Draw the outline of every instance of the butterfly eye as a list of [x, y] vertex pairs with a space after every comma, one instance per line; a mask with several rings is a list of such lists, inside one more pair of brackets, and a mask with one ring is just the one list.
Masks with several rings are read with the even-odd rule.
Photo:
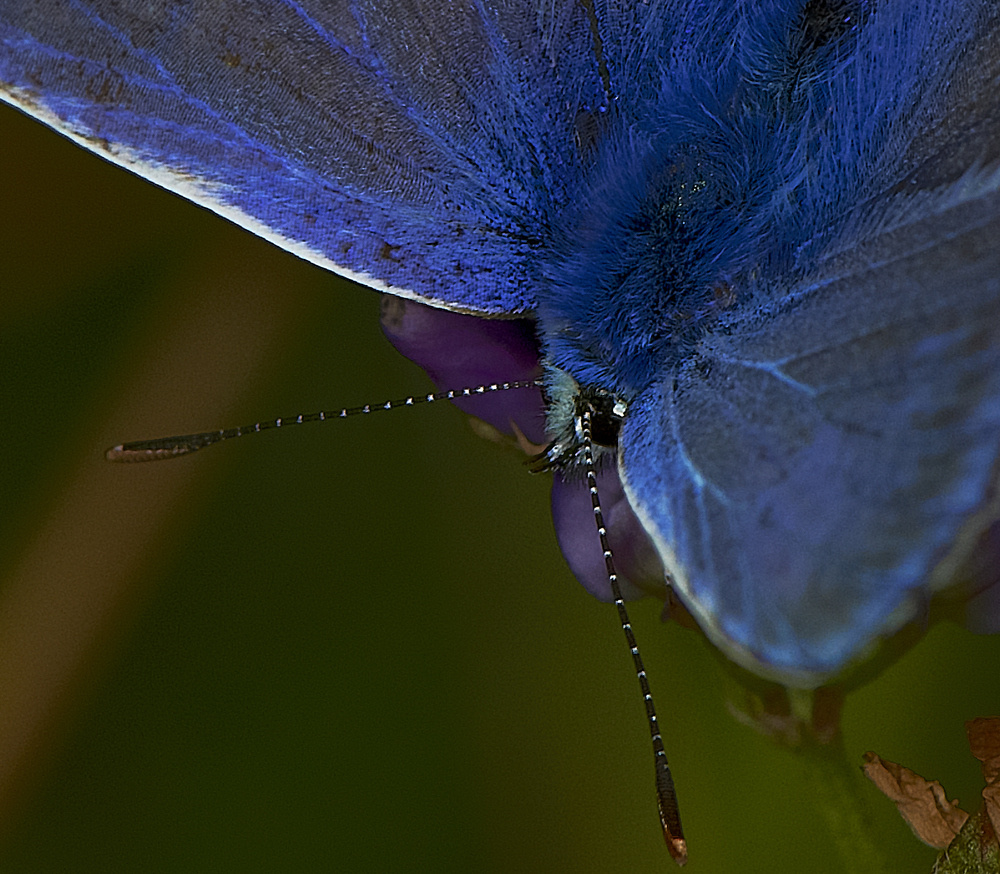
[[627, 410], [627, 403], [611, 391], [593, 386], [583, 387], [565, 371], [549, 366], [545, 381], [545, 394], [547, 405], [547, 431], [556, 436], [543, 453], [531, 461], [533, 471], [558, 470], [565, 472], [584, 469], [584, 418], [588, 420], [589, 435], [587, 439], [593, 448], [595, 461], [599, 463], [617, 449], [619, 433]]
[[617, 447], [618, 438], [626, 409], [624, 402], [605, 392], [583, 393], [578, 402], [582, 410], [588, 410], [591, 415], [591, 438], [595, 446], [613, 449]]

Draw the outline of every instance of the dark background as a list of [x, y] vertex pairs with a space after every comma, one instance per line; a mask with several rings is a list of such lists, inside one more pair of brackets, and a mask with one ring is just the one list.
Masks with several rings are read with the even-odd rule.
[[[546, 478], [528, 476], [518, 455], [476, 437], [456, 409], [434, 407], [244, 440], [163, 465], [115, 466], [101, 460], [104, 448], [121, 440], [192, 431], [425, 391], [429, 381], [380, 337], [377, 295], [321, 272], [86, 153], [7, 108], [0, 108], [0, 572], [0, 871], [229, 870], [650, 872], [670, 870], [656, 820], [648, 744], [638, 689], [613, 611], [584, 594], [562, 562], [551, 529]], [[703, 872], [844, 871], [800, 759], [741, 725], [727, 712], [724, 673], [697, 635], [659, 623], [657, 603], [632, 608], [679, 788], [692, 859], [689, 870]], [[882, 677], [849, 697], [843, 722], [851, 770], [868, 748], [942, 781], [949, 795], [975, 807], [982, 779], [966, 748], [963, 720], [1000, 711], [1000, 643], [942, 625]], [[858, 775], [871, 804], [873, 829], [899, 871], [929, 871], [933, 856]]]

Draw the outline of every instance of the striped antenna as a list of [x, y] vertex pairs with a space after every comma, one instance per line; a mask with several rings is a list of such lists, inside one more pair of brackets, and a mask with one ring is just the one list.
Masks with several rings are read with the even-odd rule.
[[583, 447], [585, 472], [590, 492], [594, 514], [609, 580], [618, 614], [630, 651], [643, 696], [653, 747], [657, 799], [662, 829], [669, 853], [680, 867], [687, 862], [687, 849], [680, 819], [679, 807], [670, 769], [659, 728], [648, 680], [620, 589], [601, 508], [594, 465], [592, 434], [592, 409], [586, 407], [579, 412]]
[[107, 450], [105, 456], [108, 461], [132, 463], [163, 460], [189, 454], [208, 446], [227, 440], [274, 429], [313, 422], [320, 422], [343, 418], [444, 400], [452, 400], [505, 390], [540, 387], [541, 380], [524, 380], [483, 385], [410, 397], [378, 404], [369, 404], [332, 411], [324, 411], [264, 421], [241, 427], [119, 444]]

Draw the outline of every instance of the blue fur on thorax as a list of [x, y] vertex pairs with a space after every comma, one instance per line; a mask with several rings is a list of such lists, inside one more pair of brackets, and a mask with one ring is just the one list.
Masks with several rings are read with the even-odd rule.
[[582, 385], [596, 385], [630, 398], [692, 354], [699, 337], [772, 300], [796, 276], [808, 272], [811, 260], [866, 200], [893, 183], [909, 140], [907, 120], [936, 64], [946, 64], [971, 23], [962, 3], [858, 2], [842, 4], [853, 16], [832, 39], [802, 48], [803, 0], [676, 6], [676, 14], [660, 16], [666, 30], [654, 42], [659, 54], [637, 57], [622, 78], [637, 84], [640, 94], [609, 108], [579, 191], [575, 208], [560, 221], [539, 307], [546, 351], [551, 363], [570, 372]]

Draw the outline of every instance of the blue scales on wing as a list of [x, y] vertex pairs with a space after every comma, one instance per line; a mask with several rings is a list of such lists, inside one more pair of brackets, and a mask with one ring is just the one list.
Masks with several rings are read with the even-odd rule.
[[262, 0], [258, 2], [162, 2], [131, 4], [106, 0], [47, 3], [7, 0], [0, 7], [0, 97], [32, 114], [99, 154], [233, 220], [296, 254], [373, 287], [449, 308], [488, 315], [524, 313], [533, 309], [537, 254], [549, 216], [571, 197], [577, 167], [572, 135], [578, 106], [604, 101], [589, 15], [579, 4], [395, 2]]
[[[837, 111], [856, 118], [861, 167], [853, 171], [847, 153], [836, 163], [858, 188], [834, 201], [841, 209], [795, 243], [783, 271], [749, 268], [728, 275], [721, 308], [711, 323], [637, 393], [622, 429], [619, 455], [626, 490], [682, 596], [711, 637], [731, 656], [757, 672], [808, 685], [836, 673], [882, 634], [919, 615], [934, 592], [947, 584], [983, 529], [1000, 517], [996, 485], [1000, 451], [1000, 245], [1000, 14], [979, 3], [903, 4], [893, 34], [907, 34], [906, 40], [877, 39], [886, 47], [884, 81], [897, 83], [881, 91], [877, 76], [852, 78]], [[865, 146], [864, 136], [880, 137], [878, 150]], [[822, 154], [816, 149], [807, 166], [815, 172]], [[828, 143], [837, 130], [829, 123], [822, 129]], [[909, 80], [900, 81], [910, 49]], [[888, 123], [880, 131], [878, 111], [887, 113]]]

